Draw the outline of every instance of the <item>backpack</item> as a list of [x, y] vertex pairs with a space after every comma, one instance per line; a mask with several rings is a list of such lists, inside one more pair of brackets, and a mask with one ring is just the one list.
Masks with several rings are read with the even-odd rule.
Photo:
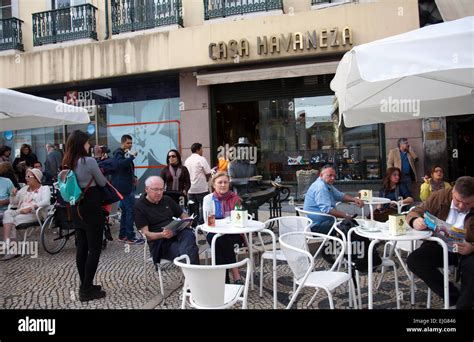
[[81, 197], [82, 191], [77, 181], [76, 175], [73, 170], [62, 170], [58, 175], [58, 181], [59, 189], [61, 196], [63, 200], [71, 205], [74, 205], [78, 203]]

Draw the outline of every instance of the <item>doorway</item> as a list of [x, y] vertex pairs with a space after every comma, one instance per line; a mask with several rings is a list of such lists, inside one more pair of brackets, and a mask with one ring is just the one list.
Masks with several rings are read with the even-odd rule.
[[448, 156], [449, 174], [449, 180], [453, 181], [462, 176], [474, 176], [474, 115], [469, 115], [446, 117], [447, 125], [448, 151], [451, 155]]

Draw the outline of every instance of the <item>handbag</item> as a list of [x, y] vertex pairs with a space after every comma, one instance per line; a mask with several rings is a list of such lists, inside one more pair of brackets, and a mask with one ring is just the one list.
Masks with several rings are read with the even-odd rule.
[[103, 205], [107, 205], [115, 203], [120, 201], [124, 198], [122, 194], [108, 181], [104, 187], [99, 187], [100, 190], [102, 195], [102, 203]]

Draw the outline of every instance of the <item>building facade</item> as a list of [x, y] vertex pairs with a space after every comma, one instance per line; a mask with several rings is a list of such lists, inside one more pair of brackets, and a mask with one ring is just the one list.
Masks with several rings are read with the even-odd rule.
[[[344, 53], [354, 46], [419, 28], [418, 0], [343, 1], [300, 0], [1, 0], [0, 53], [0, 86], [87, 107], [91, 116], [91, 124], [9, 132], [0, 136], [0, 145], [8, 144], [18, 152], [21, 143], [31, 143], [40, 160], [45, 160], [43, 145], [47, 142], [63, 144], [68, 133], [78, 128], [91, 134], [92, 144], [106, 144], [112, 150], [117, 148], [122, 134], [131, 134], [139, 154], [136, 162], [138, 175], [142, 181], [148, 175], [157, 174], [166, 162], [166, 152], [173, 147], [180, 150], [184, 158], [190, 155], [190, 145], [195, 142], [203, 143], [205, 156], [215, 165], [219, 153], [231, 151], [239, 137], [247, 137], [254, 147], [248, 151], [258, 170], [267, 179], [280, 178], [284, 183], [297, 184], [296, 170], [317, 168], [328, 163], [335, 164], [339, 181], [349, 190], [371, 187], [378, 190], [385, 169], [386, 155], [400, 136], [407, 137], [420, 158], [419, 170], [425, 170], [425, 150], [436, 159], [438, 152], [426, 148], [424, 135], [431, 126], [421, 120], [347, 128], [338, 123], [337, 103], [329, 84]], [[447, 154], [449, 138], [446, 134], [442, 139]], [[438, 124], [448, 132], [445, 119]], [[0, 131], [8, 131], [8, 127], [1, 127]]]

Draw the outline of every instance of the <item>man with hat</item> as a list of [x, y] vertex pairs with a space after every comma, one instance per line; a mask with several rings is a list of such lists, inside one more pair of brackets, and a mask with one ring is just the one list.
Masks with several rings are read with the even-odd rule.
[[42, 171], [38, 169], [27, 169], [25, 178], [27, 185], [26, 185], [18, 191], [15, 187], [11, 190], [10, 199], [10, 208], [4, 212], [3, 223], [4, 229], [3, 236], [6, 247], [5, 256], [0, 260], [10, 260], [16, 256], [15, 252], [10, 253], [10, 235], [13, 229], [18, 225], [37, 221], [36, 215], [35, 213], [38, 208], [46, 207], [50, 205], [51, 194], [49, 186], [42, 186], [41, 181], [43, 177]]

